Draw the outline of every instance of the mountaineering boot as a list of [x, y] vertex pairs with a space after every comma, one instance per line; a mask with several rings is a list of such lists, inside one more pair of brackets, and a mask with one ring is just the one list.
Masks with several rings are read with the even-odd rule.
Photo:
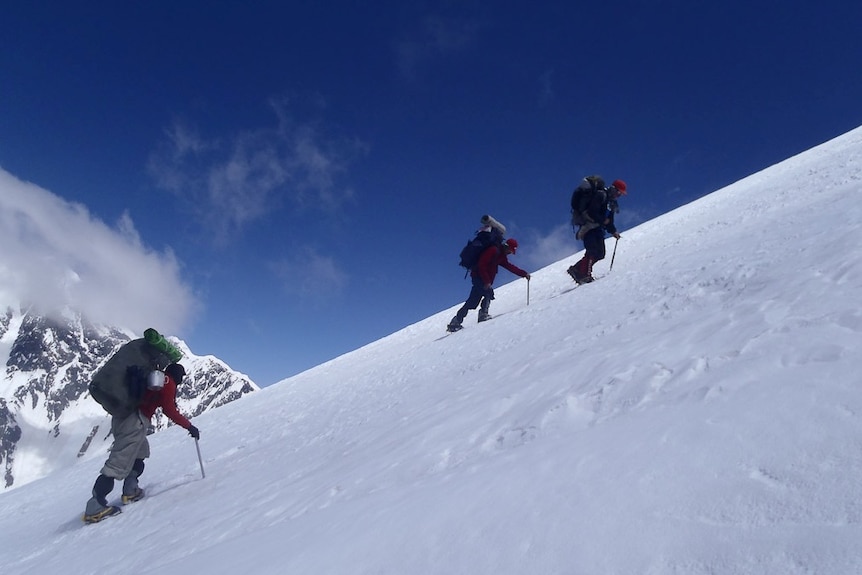
[[114, 482], [113, 478], [100, 474], [96, 480], [92, 492], [92, 497], [88, 501], [82, 518], [85, 523], [93, 523], [98, 522], [105, 518], [120, 512], [119, 507], [113, 506], [108, 506], [106, 497], [113, 488]]
[[577, 263], [569, 267], [567, 271], [576, 283], [580, 284], [592, 282], [594, 279], [591, 274], [592, 261], [588, 258], [584, 257]]
[[90, 513], [86, 511], [82, 518], [85, 523], [97, 523], [108, 517], [121, 513], [121, 509], [116, 506], [107, 506]]
[[462, 325], [461, 325], [469, 310], [467, 309], [465, 305], [460, 308], [456, 314], [452, 319], [447, 326], [447, 332], [454, 332], [462, 329]]
[[128, 493], [130, 494], [123, 493], [121, 500], [124, 505], [137, 501], [143, 498], [145, 494], [141, 488], [137, 487], [136, 486], [135, 491]]
[[586, 275], [580, 272], [580, 271], [576, 265], [568, 267], [567, 272], [577, 284], [589, 283], [593, 281], [593, 279], [590, 275]]
[[482, 299], [480, 307], [478, 314], [478, 322], [483, 322], [493, 318], [489, 313], [490, 301], [491, 300], [486, 297]]
[[132, 468], [129, 474], [124, 480], [121, 498], [123, 505], [139, 500], [144, 497], [144, 491], [138, 487], [138, 478], [144, 470], [145, 465], [143, 459], [136, 459]]

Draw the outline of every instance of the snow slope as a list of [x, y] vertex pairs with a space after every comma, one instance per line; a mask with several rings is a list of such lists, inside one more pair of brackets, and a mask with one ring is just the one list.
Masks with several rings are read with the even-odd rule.
[[858, 129], [622, 234], [612, 272], [606, 259], [595, 270], [601, 281], [572, 290], [565, 270], [579, 254], [534, 273], [527, 306], [527, 283], [520, 279], [498, 289], [493, 321], [478, 325], [472, 312], [462, 332], [439, 339], [457, 305], [367, 346], [197, 418], [207, 477], [202, 480], [193, 441], [177, 427], [156, 434], [142, 484], [151, 496], [104, 523], [84, 527], [79, 518], [102, 461], [90, 460], [0, 496], [0, 570], [3, 574], [66, 573], [531, 574], [849, 574], [862, 572], [862, 401], [857, 370], [862, 362], [862, 261], [862, 129]]

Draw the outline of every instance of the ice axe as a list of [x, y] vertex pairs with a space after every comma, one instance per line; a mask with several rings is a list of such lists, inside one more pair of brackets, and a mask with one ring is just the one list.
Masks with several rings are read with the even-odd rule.
[[609, 272], [612, 271], [614, 261], [618, 243], [619, 239], [620, 238], [616, 238], [616, 239], [613, 252], [612, 257], [609, 268]]
[[198, 439], [196, 437], [195, 439], [195, 444], [198, 458], [200, 466], [202, 477], [203, 480], [205, 477], [205, 473], [201, 455]]

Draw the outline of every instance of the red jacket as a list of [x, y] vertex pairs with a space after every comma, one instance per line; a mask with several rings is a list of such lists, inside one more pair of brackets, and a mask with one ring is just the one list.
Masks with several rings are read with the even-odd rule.
[[161, 407], [163, 413], [175, 423], [188, 430], [191, 425], [190, 421], [179, 412], [176, 403], [176, 395], [177, 387], [172, 377], [166, 375], [165, 380], [165, 384], [161, 390], [157, 390], [147, 389], [143, 397], [142, 402], [139, 408], [142, 414], [149, 419], [153, 416], [157, 408]]
[[479, 277], [482, 281], [484, 285], [493, 285], [499, 266], [503, 267], [514, 274], [524, 278], [528, 273], [508, 261], [505, 251], [498, 246], [491, 246], [482, 253], [476, 265], [471, 272], [471, 276], [475, 278]]

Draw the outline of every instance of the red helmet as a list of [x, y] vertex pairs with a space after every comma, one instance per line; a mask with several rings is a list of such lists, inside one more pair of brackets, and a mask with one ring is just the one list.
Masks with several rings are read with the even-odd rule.
[[622, 196], [627, 194], [627, 187], [625, 182], [619, 179], [612, 181], [612, 187], [616, 188]]
[[515, 253], [518, 247], [518, 242], [514, 238], [510, 238], [505, 241], [506, 246], [510, 249], [513, 254]]

